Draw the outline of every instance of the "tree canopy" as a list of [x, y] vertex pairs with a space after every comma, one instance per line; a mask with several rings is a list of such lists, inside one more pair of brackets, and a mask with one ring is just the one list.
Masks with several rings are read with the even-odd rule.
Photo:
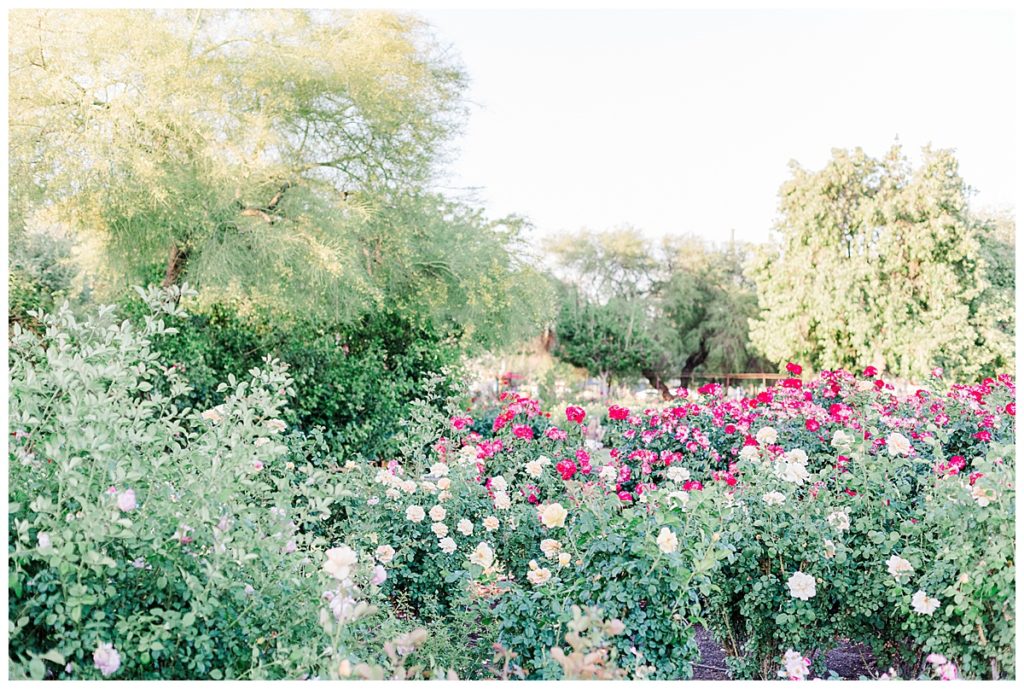
[[[751, 339], [773, 362], [795, 361], [813, 369], [838, 368], [857, 370], [870, 364], [907, 379], [922, 379], [936, 366], [964, 378], [1003, 370], [1012, 363], [1012, 326], [1003, 310], [992, 308], [993, 297], [1014, 281], [1006, 266], [992, 263], [993, 245], [984, 251], [986, 229], [968, 211], [968, 192], [953, 151], [924, 148], [919, 166], [913, 167], [898, 145], [876, 159], [859, 150], [836, 150], [822, 171], [808, 171], [793, 163], [791, 179], [781, 186], [777, 244], [765, 247], [751, 264], [751, 273], [756, 282], [761, 314], [751, 322]], [[994, 287], [995, 268], [1003, 287]]]
[[[11, 223], [13, 236], [42, 216], [59, 219], [102, 250], [110, 279], [120, 284], [158, 279], [167, 284], [189, 281], [207, 302], [232, 301], [292, 313], [314, 313], [349, 321], [381, 303], [399, 300], [419, 317], [456, 320], [459, 327], [532, 319], [523, 306], [538, 301], [522, 295], [535, 281], [527, 262], [519, 260], [518, 221], [489, 221], [470, 205], [430, 191], [463, 119], [465, 74], [418, 18], [386, 12], [306, 11], [14, 11], [10, 18], [10, 95]], [[496, 331], [478, 327], [479, 336]]]
[[726, 373], [761, 369], [765, 362], [749, 347], [748, 318], [756, 314], [756, 299], [751, 282], [743, 275], [742, 265], [747, 249], [736, 244], [720, 248], [694, 237], [670, 237], [655, 245], [635, 228], [627, 227], [596, 233], [585, 231], [564, 236], [551, 244], [563, 280], [561, 305], [556, 326], [558, 357], [605, 379], [624, 381], [644, 377], [666, 397], [670, 397], [667, 381], [701, 372]]

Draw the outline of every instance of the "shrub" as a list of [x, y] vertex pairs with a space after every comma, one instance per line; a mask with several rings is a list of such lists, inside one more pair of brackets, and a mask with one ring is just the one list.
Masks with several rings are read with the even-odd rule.
[[[178, 295], [150, 292], [145, 299], [161, 313], [146, 317], [140, 328], [116, 320], [111, 306], [79, 321], [66, 307], [41, 319], [45, 331], [36, 334], [15, 326], [11, 344], [11, 428], [9, 573], [11, 677], [137, 678], [281, 678], [327, 672], [324, 664], [351, 647], [322, 600], [326, 575], [320, 570], [326, 543], [311, 527], [328, 515], [334, 498], [345, 493], [324, 471], [305, 461], [293, 462], [280, 438], [285, 398], [293, 387], [281, 363], [269, 359], [242, 381], [232, 378], [218, 389], [224, 403], [201, 413], [179, 403], [189, 392], [176, 369], [160, 367], [149, 338], [174, 335], [159, 316], [176, 317]], [[352, 567], [351, 579], [365, 583], [371, 572]], [[335, 649], [326, 660], [321, 654], [325, 643]]]
[[[206, 409], [222, 402], [216, 386], [229, 375], [241, 376], [269, 354], [287, 364], [295, 383], [295, 393], [282, 419], [306, 434], [319, 427], [331, 449], [347, 458], [385, 459], [398, 451], [397, 429], [410, 412], [412, 403], [428, 395], [427, 383], [441, 374], [444, 397], [455, 394], [454, 371], [461, 358], [461, 349], [453, 339], [394, 313], [381, 310], [350, 325], [330, 327], [318, 322], [268, 323], [255, 316], [243, 316], [230, 306], [215, 305], [181, 312], [173, 337], [156, 337], [153, 344], [165, 366], [177, 365], [189, 385], [188, 403]], [[138, 322], [146, 313], [145, 306], [136, 300], [125, 304]]]

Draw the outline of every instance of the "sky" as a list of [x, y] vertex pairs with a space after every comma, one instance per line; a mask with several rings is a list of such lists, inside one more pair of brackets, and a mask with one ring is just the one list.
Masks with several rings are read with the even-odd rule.
[[586, 228], [598, 230], [629, 224], [651, 236], [690, 233], [714, 240], [766, 241], [775, 218], [779, 186], [788, 178], [791, 159], [810, 169], [821, 168], [834, 148], [862, 147], [868, 154], [881, 156], [897, 139], [913, 158], [924, 144], [955, 149], [975, 207], [1012, 207], [1015, 195], [1015, 67], [1013, 18], [1005, 11], [821, 11], [435, 10], [419, 12], [459, 57], [469, 76], [469, 118], [444, 185], [454, 191], [468, 191], [495, 216], [513, 213], [527, 216], [541, 236]]

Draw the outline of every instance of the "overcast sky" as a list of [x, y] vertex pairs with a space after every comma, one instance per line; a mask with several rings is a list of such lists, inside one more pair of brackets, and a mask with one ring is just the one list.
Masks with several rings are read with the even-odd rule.
[[470, 77], [470, 117], [448, 185], [479, 188], [477, 197], [494, 215], [516, 212], [530, 217], [541, 233], [632, 224], [653, 235], [690, 232], [717, 239], [765, 240], [775, 215], [777, 190], [787, 176], [790, 159], [810, 168], [821, 167], [833, 147], [860, 147], [878, 156], [898, 138], [912, 155], [925, 143], [957, 149], [963, 176], [978, 191], [974, 205], [1011, 206], [1015, 195], [1013, 20], [1007, 12], [841, 11], [435, 11], [420, 12], [458, 53]]

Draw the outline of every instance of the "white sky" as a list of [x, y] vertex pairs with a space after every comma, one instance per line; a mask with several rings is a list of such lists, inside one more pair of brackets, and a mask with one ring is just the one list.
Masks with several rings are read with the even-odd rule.
[[787, 176], [791, 158], [810, 168], [821, 167], [833, 147], [860, 147], [878, 156], [898, 137], [912, 156], [925, 144], [956, 148], [964, 177], [977, 191], [975, 206], [1012, 206], [1015, 198], [1014, 20], [1007, 11], [666, 11], [433, 10], [420, 12], [461, 57], [470, 77], [471, 115], [448, 183], [453, 187], [478, 187], [477, 198], [495, 215], [515, 212], [529, 217], [542, 234], [585, 227], [603, 229], [627, 222], [652, 235], [689, 232], [724, 241], [735, 228], [737, 240], [766, 241], [775, 214], [777, 189]]

